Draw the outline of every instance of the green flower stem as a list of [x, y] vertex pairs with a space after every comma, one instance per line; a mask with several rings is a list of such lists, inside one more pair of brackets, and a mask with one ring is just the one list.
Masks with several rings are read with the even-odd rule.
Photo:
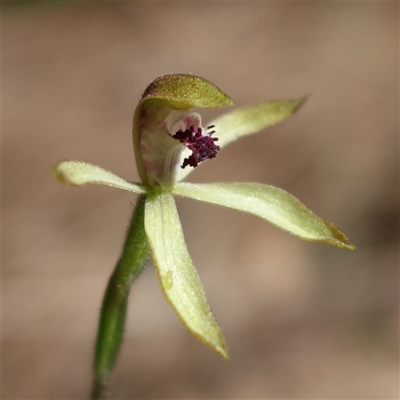
[[94, 379], [92, 391], [92, 400], [98, 400], [104, 398], [109, 377], [111, 373], [122, 342], [126, 316], [128, 299], [131, 286], [142, 271], [149, 256], [149, 248], [144, 226], [144, 212], [146, 195], [141, 195], [138, 199], [130, 224], [123, 248], [122, 254], [109, 281], [103, 301], [100, 317], [95, 353], [94, 366]]

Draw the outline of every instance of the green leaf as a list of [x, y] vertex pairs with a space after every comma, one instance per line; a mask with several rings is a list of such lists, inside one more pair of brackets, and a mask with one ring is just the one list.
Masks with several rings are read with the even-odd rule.
[[356, 247], [351, 244], [345, 235], [332, 224], [318, 217], [308, 209], [298, 200], [287, 192], [272, 186], [255, 183], [224, 183], [202, 184], [179, 183], [174, 189], [174, 194], [228, 207], [256, 215], [305, 240], [325, 243], [353, 251]]
[[62, 161], [52, 168], [52, 172], [56, 179], [63, 183], [75, 186], [80, 186], [88, 184], [98, 184], [105, 185], [137, 193], [145, 193], [144, 188], [138, 184], [130, 182], [98, 166], [89, 163], [78, 161]]
[[232, 101], [228, 96], [212, 83], [204, 79], [197, 76], [185, 74], [172, 74], [162, 76], [156, 79], [148, 86], [144, 92], [141, 100], [135, 110], [133, 125], [133, 144], [138, 172], [142, 182], [148, 184], [147, 176], [142, 155], [141, 140], [143, 132], [152, 130], [161, 124], [168, 115], [171, 110], [187, 110], [195, 107], [206, 108], [217, 108], [232, 105]]
[[140, 195], [132, 216], [121, 255], [111, 276], [104, 296], [100, 315], [93, 368], [94, 376], [92, 395], [91, 399], [103, 399], [106, 392], [108, 382], [121, 346], [123, 339], [130, 290], [133, 283], [138, 277], [143, 270], [146, 263], [150, 255], [147, 237], [144, 226], [145, 204], [145, 195]]
[[305, 102], [306, 97], [298, 100], [277, 100], [260, 103], [255, 105], [238, 109], [216, 118], [207, 125], [215, 125], [216, 134], [214, 135], [219, 138], [218, 145], [221, 147], [225, 146], [234, 141], [242, 137], [259, 132], [264, 129], [288, 118]]
[[147, 197], [145, 211], [145, 228], [158, 277], [165, 296], [184, 325], [190, 330], [193, 335], [208, 345], [224, 358], [228, 358], [228, 351], [221, 330], [210, 309], [200, 281], [187, 249], [174, 199], [169, 193], [161, 193], [157, 195]]

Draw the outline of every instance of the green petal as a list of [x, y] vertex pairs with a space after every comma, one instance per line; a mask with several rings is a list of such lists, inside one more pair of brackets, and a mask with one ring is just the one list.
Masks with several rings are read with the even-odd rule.
[[145, 191], [141, 185], [127, 181], [100, 167], [89, 163], [78, 161], [62, 161], [52, 168], [52, 171], [56, 179], [63, 183], [75, 186], [80, 186], [88, 184], [100, 184], [118, 188], [137, 193], [144, 193]]
[[187, 249], [174, 199], [169, 193], [162, 193], [157, 195], [149, 196], [146, 201], [145, 216], [145, 228], [159, 280], [165, 296], [184, 325], [199, 339], [225, 358], [229, 358], [227, 348], [219, 326], [211, 312], [200, 281]]
[[168, 115], [171, 110], [187, 110], [195, 107], [206, 108], [217, 108], [234, 104], [228, 96], [212, 83], [204, 79], [197, 76], [185, 74], [172, 74], [159, 77], [148, 86], [144, 92], [141, 100], [135, 110], [133, 125], [133, 142], [138, 172], [143, 183], [149, 183], [147, 177], [142, 157], [141, 141], [141, 137], [144, 131], [148, 131], [161, 124]]
[[278, 100], [265, 102], [255, 105], [238, 109], [217, 118], [207, 125], [215, 125], [216, 134], [214, 135], [219, 138], [218, 145], [222, 147], [242, 137], [255, 133], [286, 119], [299, 109], [306, 99], [306, 97], [298, 100]]
[[179, 183], [174, 190], [174, 194], [228, 207], [256, 215], [305, 240], [326, 243], [350, 250], [354, 250], [355, 246], [351, 244], [345, 235], [332, 224], [318, 217], [308, 209], [297, 199], [283, 190], [267, 185], [256, 183], [229, 183], [201, 184]]

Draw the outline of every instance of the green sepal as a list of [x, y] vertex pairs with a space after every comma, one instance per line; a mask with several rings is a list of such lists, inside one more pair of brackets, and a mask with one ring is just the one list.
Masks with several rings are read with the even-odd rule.
[[153, 260], [164, 295], [173, 308], [178, 317], [191, 333], [210, 347], [224, 358], [229, 359], [227, 347], [220, 328], [211, 311], [195, 268], [188, 252], [175, 202], [171, 194], [167, 193], [160, 194], [147, 197], [145, 211], [145, 228], [150, 247]]
[[163, 100], [171, 107], [175, 109], [186, 109], [195, 107], [204, 108], [217, 108], [225, 106], [233, 105], [233, 101], [223, 92], [211, 82], [203, 78], [194, 75], [184, 74], [168, 74], [160, 77], [154, 80], [145, 90], [142, 96], [141, 103], [145, 100], [150, 98]]
[[228, 207], [253, 214], [264, 219], [289, 232], [305, 240], [325, 243], [349, 250], [353, 250], [357, 247], [353, 246], [344, 234], [332, 224], [318, 217], [297, 199], [283, 190], [272, 186], [255, 183], [220, 183], [202, 184], [180, 183], [174, 189], [174, 194]]
[[137, 193], [145, 193], [144, 187], [140, 184], [131, 182], [119, 177], [116, 175], [96, 165], [80, 161], [74, 161], [63, 161], [52, 167], [52, 172], [55, 178], [62, 183], [74, 186], [82, 186], [88, 184], [97, 184], [109, 186]]

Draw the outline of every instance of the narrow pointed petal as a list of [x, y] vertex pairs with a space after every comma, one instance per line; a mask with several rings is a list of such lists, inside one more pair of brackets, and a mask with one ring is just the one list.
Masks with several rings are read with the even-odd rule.
[[[237, 109], [223, 115], [208, 123], [207, 126], [215, 125], [215, 136], [218, 137], [218, 145], [221, 149], [231, 143], [243, 137], [259, 132], [264, 129], [288, 118], [300, 108], [307, 98], [306, 97], [296, 100], [279, 100], [264, 102], [251, 106]], [[193, 168], [180, 169], [177, 173], [177, 181], [184, 180], [193, 170]]]
[[173, 197], [167, 192], [147, 197], [145, 212], [145, 228], [158, 277], [165, 296], [184, 325], [199, 339], [208, 345], [223, 357], [228, 358], [228, 351], [221, 330], [210, 309], [200, 281], [187, 249], [179, 217]]
[[210, 122], [208, 125], [215, 125], [216, 135], [219, 139], [218, 143], [220, 147], [225, 146], [234, 141], [242, 137], [259, 132], [264, 129], [288, 118], [299, 109], [306, 99], [306, 97], [298, 100], [279, 100], [264, 102], [251, 106], [238, 109], [223, 115]]
[[305, 240], [325, 243], [349, 250], [354, 250], [355, 246], [351, 244], [345, 235], [332, 224], [318, 217], [308, 209], [298, 200], [287, 192], [272, 186], [255, 183], [227, 183], [201, 184], [179, 183], [174, 190], [174, 194], [228, 207], [256, 215]]
[[52, 171], [56, 179], [63, 183], [75, 186], [80, 186], [88, 184], [96, 184], [105, 185], [137, 193], [145, 193], [144, 188], [138, 184], [130, 182], [98, 166], [89, 163], [78, 161], [62, 161], [52, 168]]

